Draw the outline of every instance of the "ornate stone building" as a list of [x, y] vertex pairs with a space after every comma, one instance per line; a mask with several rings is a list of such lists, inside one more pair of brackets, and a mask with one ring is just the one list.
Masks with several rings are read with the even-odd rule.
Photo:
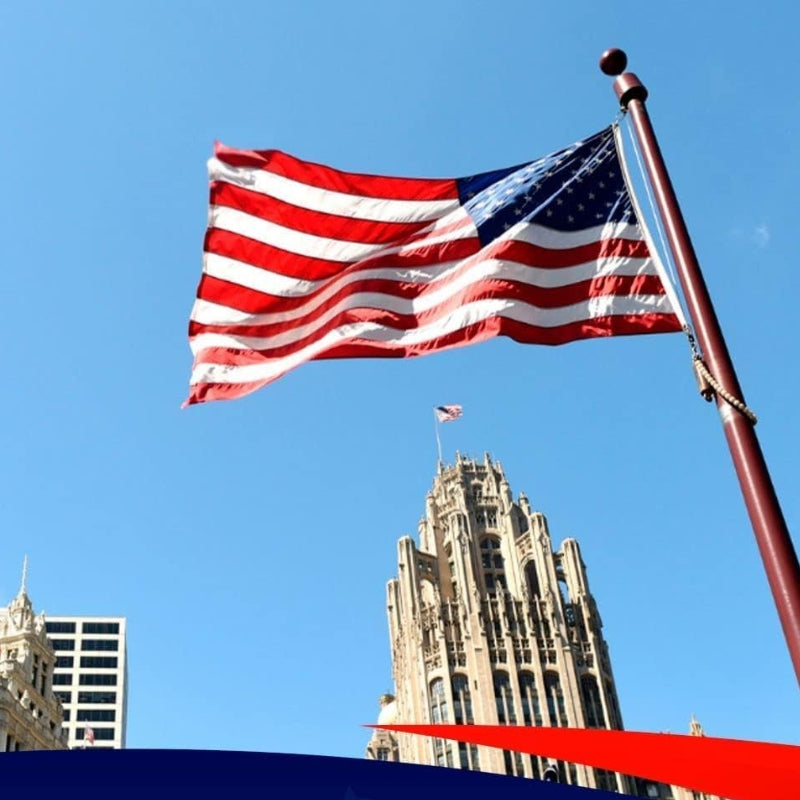
[[44, 614], [36, 615], [26, 591], [24, 569], [21, 589], [7, 608], [0, 608], [0, 754], [14, 751], [67, 749], [67, 734], [63, 727], [63, 714], [60, 701], [53, 693], [52, 678], [56, 657], [46, 635]]
[[[398, 575], [386, 588], [396, 698], [389, 713], [399, 721], [623, 728], [607, 644], [577, 541], [568, 538], [554, 551], [545, 515], [533, 510], [523, 493], [515, 501], [502, 467], [486, 455], [482, 463], [457, 455], [455, 465], [440, 468], [426, 502], [426, 514], [419, 524], [419, 548], [409, 535], [398, 542]], [[370, 741], [370, 753], [395, 753], [398, 761], [465, 768], [504, 774], [541, 778], [549, 763], [545, 759], [495, 749], [402, 735]], [[628, 777], [575, 764], [559, 763], [561, 782], [633, 794], [636, 788]]]
[[[457, 455], [455, 466], [440, 466], [419, 525], [419, 548], [408, 535], [398, 542], [398, 576], [387, 584], [387, 602], [395, 693], [381, 696], [378, 724], [439, 722], [623, 729], [623, 725], [608, 648], [577, 540], [567, 539], [554, 551], [545, 515], [533, 510], [523, 493], [515, 502], [501, 465], [486, 455], [482, 463]], [[561, 782], [661, 800], [721, 800], [714, 796], [574, 764], [562, 763], [523, 754], [375, 730], [367, 748], [366, 758], [462, 768], [541, 779], [547, 766], [555, 766]], [[689, 735], [705, 735], [693, 717]]]

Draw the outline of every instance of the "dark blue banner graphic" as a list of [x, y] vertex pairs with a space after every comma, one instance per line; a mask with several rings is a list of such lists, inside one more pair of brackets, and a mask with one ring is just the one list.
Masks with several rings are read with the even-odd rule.
[[91, 750], [21, 752], [5, 755], [0, 766], [0, 795], [11, 797], [24, 790], [26, 797], [74, 798], [136, 797], [142, 800], [160, 800], [164, 798], [231, 800], [239, 790], [249, 798], [301, 798], [311, 800], [476, 800], [497, 797], [506, 800], [611, 800], [622, 795], [555, 783], [448, 768], [319, 756], [226, 751], [178, 750]]

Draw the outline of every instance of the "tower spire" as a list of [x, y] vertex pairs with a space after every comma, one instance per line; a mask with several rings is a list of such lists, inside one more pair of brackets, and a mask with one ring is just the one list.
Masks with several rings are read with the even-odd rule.
[[26, 555], [24, 556], [23, 565], [22, 576], [20, 590], [20, 594], [25, 594], [27, 588], [28, 566], [28, 556]]

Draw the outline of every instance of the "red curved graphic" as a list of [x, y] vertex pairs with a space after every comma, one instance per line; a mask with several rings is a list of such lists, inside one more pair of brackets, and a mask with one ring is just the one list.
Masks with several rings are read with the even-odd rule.
[[588, 729], [436, 724], [432, 725], [372, 725], [366, 726], [401, 733], [409, 733], [517, 751], [586, 765], [689, 788], [731, 800], [796, 800], [800, 795], [800, 746], [718, 738], [714, 737]]

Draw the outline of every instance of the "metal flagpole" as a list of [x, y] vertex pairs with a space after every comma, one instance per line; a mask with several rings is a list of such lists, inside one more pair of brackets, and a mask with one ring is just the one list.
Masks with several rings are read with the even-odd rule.
[[434, 406], [433, 411], [435, 424], [435, 428], [437, 445], [438, 459], [438, 463], [442, 464], [442, 451], [440, 439], [439, 428], [439, 423], [438, 416], [436, 412], [436, 408]]
[[600, 68], [606, 75], [615, 76], [614, 88], [623, 110], [629, 113], [655, 196], [702, 353], [699, 369], [706, 367], [715, 380], [717, 391], [705, 386], [707, 396], [715, 395], [726, 438], [777, 609], [797, 678], [800, 683], [800, 565], [754, 429], [754, 421], [743, 402], [743, 395], [668, 173], [645, 106], [648, 92], [635, 74], [626, 72], [627, 56], [620, 49], [609, 49], [600, 58]]

